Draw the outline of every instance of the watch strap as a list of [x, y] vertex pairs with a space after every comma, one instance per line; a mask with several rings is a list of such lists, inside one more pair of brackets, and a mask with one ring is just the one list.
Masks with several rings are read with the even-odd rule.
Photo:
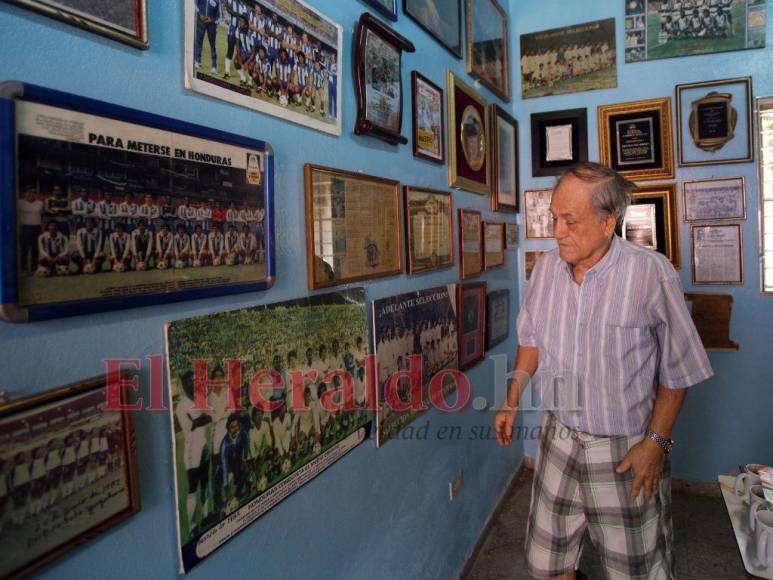
[[672, 439], [668, 439], [661, 436], [655, 432], [650, 429], [647, 429], [645, 435], [648, 438], [655, 442], [659, 446], [663, 449], [666, 455], [670, 455], [673, 448], [674, 442]]

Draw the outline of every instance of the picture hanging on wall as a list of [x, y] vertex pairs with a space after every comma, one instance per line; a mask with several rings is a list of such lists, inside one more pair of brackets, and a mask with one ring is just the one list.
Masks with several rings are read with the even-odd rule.
[[357, 100], [357, 119], [354, 130], [357, 135], [370, 135], [394, 145], [407, 143], [407, 139], [401, 134], [402, 128], [403, 94], [401, 56], [403, 51], [413, 53], [415, 49], [412, 43], [379, 20], [368, 13], [363, 13], [360, 17], [355, 36], [355, 85]]
[[498, 223], [484, 222], [483, 227], [484, 261], [484, 270], [489, 270], [504, 266], [505, 260], [505, 236], [504, 223]]
[[491, 138], [492, 190], [491, 203], [492, 210], [500, 212], [518, 212], [519, 170], [518, 125], [516, 120], [497, 104], [492, 104], [490, 108], [491, 120]]
[[275, 278], [273, 234], [273, 153], [265, 142], [17, 82], [0, 85], [1, 103], [13, 106], [12, 124], [3, 125], [1, 142], [12, 148], [1, 153], [8, 161], [1, 173], [2, 182], [10, 185], [0, 199], [2, 227], [15, 237], [0, 239], [3, 267], [0, 291], [0, 317], [19, 322], [269, 289]]
[[415, 21], [436, 40], [456, 57], [461, 59], [463, 55], [462, 40], [462, 0], [403, 0], [404, 12]]
[[467, 72], [505, 101], [510, 100], [509, 46], [508, 16], [497, 0], [466, 0], [467, 48]]
[[484, 359], [486, 347], [486, 282], [481, 282], [456, 285], [458, 319], [457, 323], [459, 370], [466, 370]]
[[482, 218], [480, 212], [464, 208], [460, 208], [458, 212], [460, 255], [460, 278], [465, 279], [475, 276], [483, 272]]
[[519, 231], [518, 224], [512, 223], [505, 223], [505, 234], [506, 244], [505, 249], [509, 251], [510, 250], [516, 250], [518, 246]]
[[692, 254], [692, 281], [694, 285], [744, 285], [743, 270], [743, 232], [740, 224], [730, 224], [691, 225]]
[[378, 12], [382, 16], [392, 21], [398, 21], [397, 6], [397, 0], [361, 0], [366, 4]]
[[408, 274], [415, 274], [450, 267], [454, 264], [453, 235], [453, 202], [451, 193], [407, 186], [404, 189], [404, 202]]
[[546, 239], [553, 238], [554, 234], [553, 229], [553, 221], [550, 211], [550, 207], [553, 189], [541, 189], [537, 190], [524, 190], [524, 206], [526, 239]]
[[564, 173], [568, 168], [588, 160], [587, 109], [580, 109], [535, 113], [531, 115], [532, 173], [534, 177], [553, 176], [558, 176]]
[[505, 341], [509, 335], [510, 324], [509, 305], [510, 292], [507, 288], [489, 292], [487, 296], [486, 317], [487, 321], [486, 342], [486, 350], [489, 350], [495, 346]]
[[491, 191], [491, 183], [489, 135], [489, 121], [487, 113], [487, 104], [481, 96], [449, 70], [447, 74], [449, 143], [449, 186], [488, 196]]
[[239, 532], [369, 437], [372, 414], [369, 410], [367, 384], [371, 382], [364, 289], [355, 289], [175, 321], [165, 324], [165, 336], [173, 446], [177, 522], [181, 573], [186, 573]]
[[[198, 10], [198, 0], [185, 0], [185, 88], [334, 135], [340, 135], [342, 124], [342, 94], [341, 65], [343, 61], [343, 29], [340, 25], [301, 0], [252, 0], [243, 11], [230, 11], [224, 2], [217, 1], [203, 2], [204, 12]], [[304, 87], [294, 70], [306, 70], [307, 80]]]
[[707, 221], [746, 220], [746, 194], [745, 179], [741, 177], [727, 177], [688, 181], [683, 184], [684, 202], [684, 220], [688, 222]]
[[412, 71], [412, 104], [413, 150], [414, 156], [440, 164], [445, 164], [445, 136], [444, 99], [443, 90], [428, 79], [416, 71]]
[[523, 99], [617, 87], [615, 19], [607, 19], [522, 35], [520, 41], [522, 95]]
[[530, 251], [524, 251], [524, 280], [529, 281], [537, 262], [542, 255], [545, 251], [534, 250]]
[[[111, 380], [104, 376], [80, 382], [0, 405], [0, 475], [4, 484], [0, 515], [6, 519], [0, 531], [0, 548], [4, 554], [0, 562], [0, 576], [7, 579], [23, 577], [138, 512], [141, 508], [136, 466], [134, 433], [130, 411], [105, 410]], [[119, 406], [128, 404], [126, 390], [121, 390], [115, 403]]]
[[678, 219], [675, 184], [659, 184], [637, 188], [631, 195], [631, 202], [627, 209], [620, 236], [633, 243], [661, 253], [678, 269], [680, 264], [679, 223]]
[[623, 0], [625, 7], [625, 59], [627, 63], [666, 58], [759, 48], [765, 48], [767, 17], [766, 0], [712, 0], [708, 1], [652, 0]]

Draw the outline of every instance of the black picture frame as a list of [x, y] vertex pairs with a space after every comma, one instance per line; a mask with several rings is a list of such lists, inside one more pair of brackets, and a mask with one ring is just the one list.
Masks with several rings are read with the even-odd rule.
[[[577, 164], [588, 160], [587, 109], [583, 108], [536, 113], [531, 114], [532, 173], [534, 177], [553, 176], [561, 175], [565, 170]], [[549, 127], [568, 126], [572, 129], [572, 159], [547, 161], [547, 139], [546, 132]]]
[[[501, 290], [492, 291], [487, 294], [486, 319], [486, 351], [505, 341], [509, 336], [510, 320], [509, 322], [510, 310], [510, 289], [499, 289]], [[500, 321], [504, 321], [498, 333], [495, 324]], [[501, 308], [502, 303], [504, 306], [504, 313], [502, 313]]]
[[377, 0], [361, 0], [362, 2], [370, 7], [384, 17], [394, 22], [398, 20], [397, 0], [391, 0], [392, 9], [390, 10]]
[[435, 0], [403, 0], [403, 11], [442, 46], [458, 59], [463, 59], [463, 31], [462, 0], [449, 0], [456, 3], [456, 10], [458, 26], [456, 46], [452, 46], [446, 43], [438, 31], [433, 29], [430, 23], [425, 21], [421, 17], [414, 9], [414, 4], [418, 2], [431, 2], [435, 5]]

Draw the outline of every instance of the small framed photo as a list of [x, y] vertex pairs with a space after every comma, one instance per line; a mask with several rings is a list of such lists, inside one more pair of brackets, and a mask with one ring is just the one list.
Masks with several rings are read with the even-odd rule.
[[742, 229], [740, 224], [714, 224], [710, 225], [691, 225], [692, 253], [692, 280], [694, 285], [743, 285]]
[[415, 22], [457, 58], [461, 59], [463, 55], [462, 40], [462, 0], [404, 0], [403, 6], [405, 14], [412, 18]]
[[483, 227], [484, 251], [484, 270], [488, 270], [504, 266], [505, 256], [505, 227], [505, 223], [498, 223], [484, 222]]
[[537, 262], [541, 255], [545, 253], [545, 251], [533, 250], [525, 251], [524, 256], [524, 279], [528, 282], [530, 280], [532, 273]]
[[505, 238], [506, 240], [505, 249], [509, 251], [512, 250], [516, 250], [518, 246], [519, 231], [518, 224], [512, 223], [505, 223]]
[[672, 184], [661, 184], [641, 187], [631, 194], [631, 202], [627, 209], [622, 229], [621, 237], [633, 243], [653, 250], [663, 254], [678, 270], [680, 263], [679, 226], [676, 205], [676, 186]]
[[746, 220], [746, 194], [745, 181], [743, 177], [731, 177], [729, 178], [717, 178], [684, 182], [683, 186], [684, 200], [684, 218], [686, 222], [736, 220]]
[[484, 195], [491, 194], [491, 181], [489, 139], [489, 122], [487, 112], [487, 103], [481, 96], [449, 70], [447, 74], [449, 145], [449, 186]]
[[678, 159], [680, 167], [753, 162], [754, 158], [753, 131], [752, 81], [751, 77], [729, 79], [677, 85], [676, 90]]
[[406, 257], [408, 274], [413, 274], [450, 267], [454, 264], [453, 217], [453, 201], [450, 193], [422, 188], [405, 186], [404, 191], [405, 224], [406, 236]]
[[413, 137], [413, 154], [417, 157], [440, 164], [445, 164], [444, 99], [443, 90], [428, 79], [416, 71], [412, 71], [412, 88], [413, 100], [412, 115]]
[[491, 129], [492, 135], [491, 142], [492, 152], [491, 156], [492, 174], [492, 210], [502, 212], [518, 212], [519, 175], [518, 126], [517, 121], [498, 105], [491, 104]]
[[553, 189], [541, 189], [537, 190], [524, 190], [524, 206], [526, 237], [528, 239], [549, 239], [554, 237], [553, 228], [553, 221], [550, 211], [550, 207]]
[[619, 172], [630, 180], [641, 181], [674, 178], [674, 166], [671, 101], [670, 97], [649, 100], [602, 106], [598, 107], [599, 150], [601, 162]]
[[478, 275], [483, 271], [482, 224], [481, 213], [477, 211], [468, 209], [460, 208], [458, 211], [460, 254], [460, 279], [466, 279]]
[[503, 342], [508, 338], [510, 329], [510, 316], [509, 312], [510, 292], [507, 288], [490, 292], [487, 295], [486, 318], [487, 322], [486, 341], [486, 350], [490, 350], [495, 346]]
[[587, 108], [539, 113], [531, 114], [532, 172], [534, 177], [551, 176], [560, 175], [569, 168], [577, 164], [588, 160], [587, 129]]
[[[140, 499], [135, 454], [135, 439], [130, 411], [109, 411], [104, 408], [109, 400], [107, 375], [69, 385], [0, 405], [0, 478], [6, 488], [1, 502], [9, 519], [0, 531], [0, 544], [3, 550], [0, 573], [3, 578], [25, 576], [140, 511]], [[114, 403], [126, 404], [125, 389]]]
[[357, 135], [370, 135], [393, 145], [408, 143], [402, 133], [403, 93], [401, 59], [402, 52], [415, 52], [414, 45], [407, 39], [370, 14], [365, 12], [360, 17], [355, 36], [355, 83], [357, 99], [357, 119], [354, 130]]
[[398, 21], [397, 4], [397, 0], [362, 0], [364, 3], [372, 8], [382, 16], [392, 21]]
[[509, 58], [508, 53], [509, 42], [508, 16], [497, 0], [466, 0], [467, 50], [467, 72], [504, 100], [509, 102], [510, 96]]
[[458, 318], [457, 322], [459, 370], [465, 370], [473, 366], [484, 358], [485, 354], [486, 326], [486, 282], [481, 282], [457, 285], [457, 306]]

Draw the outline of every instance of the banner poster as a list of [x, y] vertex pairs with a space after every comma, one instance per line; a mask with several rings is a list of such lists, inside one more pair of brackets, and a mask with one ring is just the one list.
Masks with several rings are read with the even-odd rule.
[[181, 573], [185, 573], [236, 534], [370, 436], [371, 414], [365, 407], [368, 370], [367, 321], [362, 288], [166, 323], [165, 332], [169, 377]]
[[[375, 352], [378, 363], [378, 404], [376, 412], [377, 445], [381, 446], [417, 417], [431, 404], [429, 392], [433, 377], [438, 376], [444, 398], [455, 391], [456, 383], [453, 375], [441, 371], [458, 368], [456, 317], [456, 296], [454, 284], [404, 294], [379, 300], [373, 302], [373, 326]], [[414, 375], [418, 380], [412, 380], [411, 371], [418, 374], [418, 364], [411, 365], [411, 356], [420, 357], [421, 365], [421, 376]], [[423, 410], [414, 408], [420, 400]], [[420, 393], [413, 392], [420, 389]]]

